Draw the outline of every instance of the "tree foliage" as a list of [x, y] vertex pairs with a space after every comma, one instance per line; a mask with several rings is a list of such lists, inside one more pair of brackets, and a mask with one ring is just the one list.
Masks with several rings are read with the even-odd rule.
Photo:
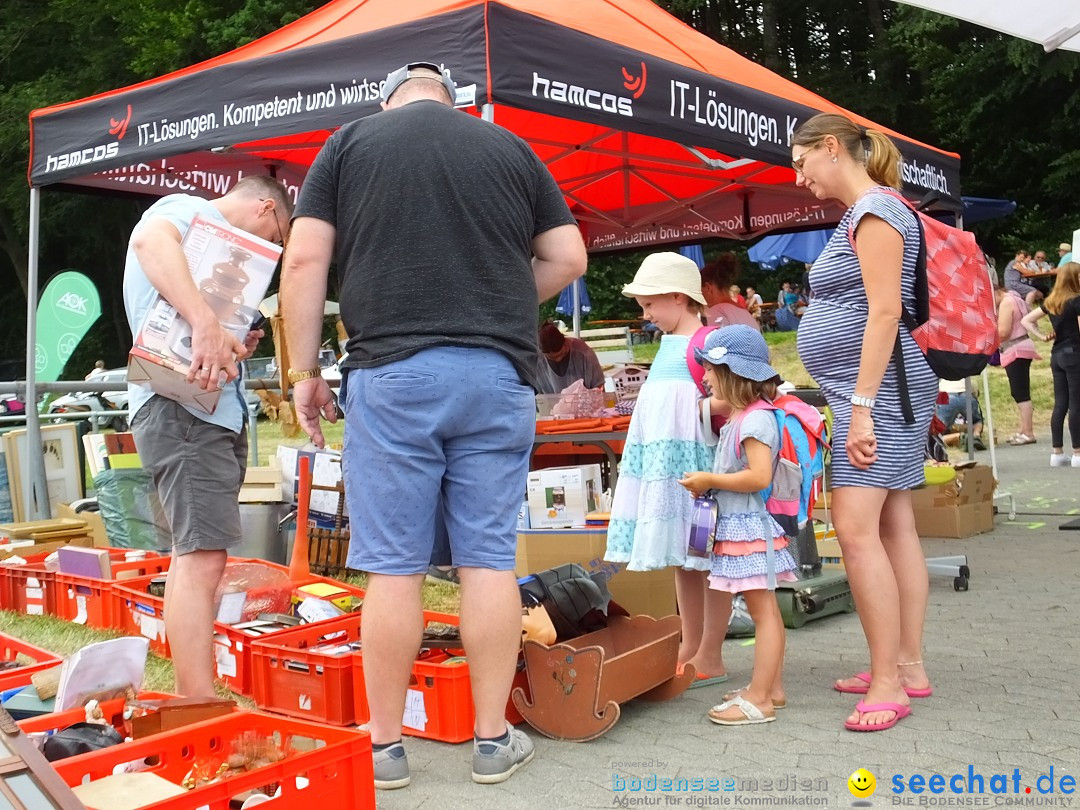
[[[320, 3], [307, 0], [96, 0], [6, 0], [4, 14], [0, 16], [0, 142], [0, 272], [9, 283], [0, 288], [0, 304], [8, 317], [0, 320], [0, 357], [24, 356], [27, 262], [29, 111], [114, 89], [196, 63], [256, 39], [313, 10]], [[102, 295], [103, 313], [68, 365], [72, 375], [102, 356], [109, 365], [122, 363], [129, 340], [120, 291], [127, 235], [150, 200], [131, 195], [111, 196], [45, 189], [42, 193], [40, 255], [41, 288], [52, 274], [73, 267], [93, 277]]]
[[[975, 228], [985, 246], [1004, 259], [1017, 245], [1048, 249], [1069, 238], [1080, 222], [1075, 190], [1080, 187], [1080, 149], [1068, 126], [1080, 106], [1080, 54], [1059, 52], [1044, 55], [1039, 46], [944, 17], [881, 0], [655, 0], [663, 7], [702, 33], [839, 104], [904, 133], [961, 154], [964, 193], [1017, 200], [1016, 216]], [[193, 64], [249, 42], [313, 10], [320, 2], [311, 0], [7, 0], [0, 21], [0, 243], [0, 274], [10, 281], [0, 289], [0, 303], [8, 317], [0, 320], [0, 357], [24, 354], [27, 222], [28, 114], [30, 110], [117, 88]], [[84, 341], [84, 351], [105, 357], [110, 364], [122, 362], [127, 337], [120, 292], [124, 245], [130, 229], [148, 201], [131, 195], [114, 197], [47, 190], [42, 193], [41, 278], [71, 266], [89, 273], [97, 282], [103, 298], [103, 317]], [[618, 292], [632, 275], [643, 254], [597, 256], [590, 264], [590, 289], [596, 318], [636, 317], [636, 306]], [[776, 287], [777, 276], [745, 272], [743, 281], [756, 280], [764, 296]], [[733, 246], [709, 242], [708, 255]], [[77, 355], [73, 370], [91, 364]]]

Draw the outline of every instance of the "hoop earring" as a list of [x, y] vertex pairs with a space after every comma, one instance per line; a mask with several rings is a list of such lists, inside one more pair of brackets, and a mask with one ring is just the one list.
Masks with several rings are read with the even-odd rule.
[[837, 155], [833, 154], [832, 157], [832, 162], [835, 163], [837, 162]]

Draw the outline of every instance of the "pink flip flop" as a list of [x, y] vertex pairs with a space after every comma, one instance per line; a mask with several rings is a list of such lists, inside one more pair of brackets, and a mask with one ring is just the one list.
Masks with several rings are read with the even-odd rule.
[[869, 724], [852, 723], [845, 721], [844, 726], [847, 730], [858, 732], [868, 732], [881, 731], [893, 728], [901, 720], [911, 715], [911, 707], [892, 702], [884, 702], [876, 704], [869, 704], [859, 701], [855, 707], [860, 716], [869, 713], [891, 711], [895, 713], [892, 719], [883, 723]]
[[[871, 680], [871, 674], [867, 672], [861, 672], [851, 676], [864, 682], [865, 686], [859, 686], [853, 687], [834, 684], [833, 688], [838, 692], [852, 694], [867, 694]], [[933, 695], [933, 691], [931, 686], [923, 688], [913, 688], [904, 686], [903, 689], [909, 698], [927, 698]]]

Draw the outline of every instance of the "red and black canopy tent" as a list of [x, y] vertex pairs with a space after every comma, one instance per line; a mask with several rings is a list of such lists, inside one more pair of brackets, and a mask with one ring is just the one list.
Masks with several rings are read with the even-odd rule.
[[[410, 59], [435, 59], [449, 68], [459, 89], [459, 105], [478, 109], [529, 141], [558, 179], [593, 251], [706, 237], [748, 238], [779, 228], [827, 222], [838, 215], [793, 185], [789, 138], [797, 123], [817, 111], [842, 111], [837, 106], [729, 50], [688, 27], [647, 0], [410, 0], [337, 0], [274, 33], [220, 57], [144, 83], [31, 113], [31, 185], [62, 183], [120, 188], [162, 194], [185, 188], [217, 196], [241, 172], [272, 170], [297, 186], [320, 145], [337, 125], [378, 111], [379, 84], [389, 70]], [[959, 199], [959, 158], [891, 132], [905, 154], [905, 183], [918, 195], [933, 190]]]
[[[323, 141], [340, 124], [379, 111], [379, 86], [387, 73], [409, 60], [436, 60], [448, 67], [458, 88], [458, 104], [517, 133], [532, 145], [558, 180], [592, 252], [717, 237], [747, 239], [773, 230], [823, 226], [838, 221], [841, 211], [795, 187], [788, 142], [798, 123], [818, 111], [846, 111], [694, 31], [647, 0], [334, 0], [307, 16], [242, 48], [151, 81], [31, 112], [31, 226], [27, 388], [33, 396], [34, 307], [37, 295], [38, 188], [49, 185], [94, 186], [160, 195], [181, 191], [219, 197], [243, 174], [271, 172], [296, 189]], [[933, 192], [959, 201], [959, 158], [852, 114], [852, 118], [893, 135], [904, 156], [904, 182], [914, 197]]]

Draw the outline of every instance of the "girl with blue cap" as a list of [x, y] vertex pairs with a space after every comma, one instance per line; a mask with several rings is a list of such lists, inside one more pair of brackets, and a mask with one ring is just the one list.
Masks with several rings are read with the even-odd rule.
[[718, 517], [710, 559], [709, 588], [731, 595], [742, 592], [756, 628], [753, 677], [748, 687], [725, 696], [726, 700], [708, 711], [709, 720], [720, 725], [746, 725], [775, 721], [775, 709], [786, 705], [781, 680], [785, 643], [784, 625], [773, 591], [777, 582], [796, 581], [796, 561], [787, 549], [788, 541], [783, 529], [766, 511], [761, 492], [772, 485], [774, 467], [782, 442], [771, 402], [776, 396], [780, 377], [770, 364], [767, 344], [759, 332], [745, 325], [733, 325], [711, 332], [694, 355], [703, 364], [712, 395], [730, 408], [729, 420], [721, 430], [712, 471], [687, 472], [679, 482], [696, 497], [711, 491], [717, 502]]

